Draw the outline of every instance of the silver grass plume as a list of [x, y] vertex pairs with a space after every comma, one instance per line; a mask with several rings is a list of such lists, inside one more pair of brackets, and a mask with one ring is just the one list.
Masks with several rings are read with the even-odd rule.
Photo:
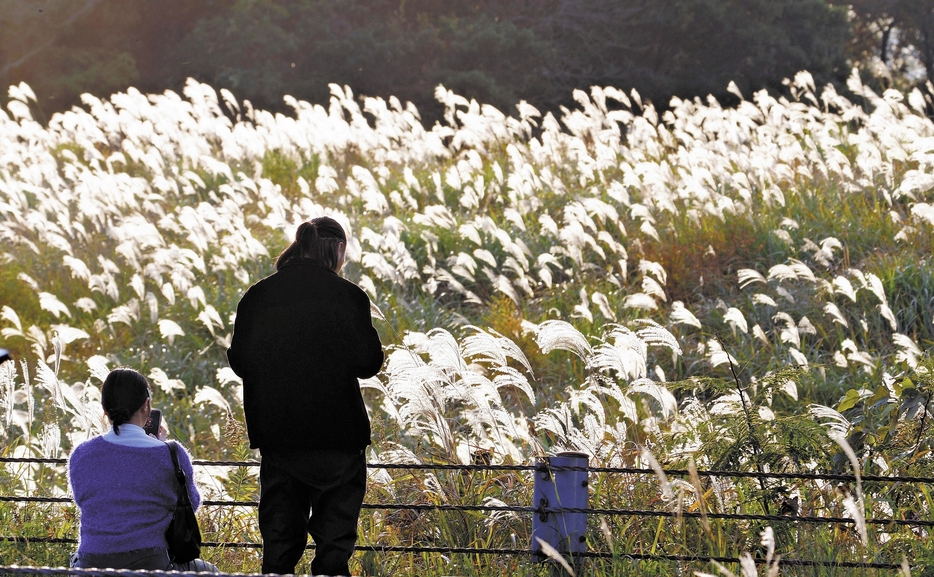
[[851, 495], [847, 495], [844, 500], [844, 507], [854, 520], [861, 542], [864, 547], [868, 546], [868, 536], [867, 527], [865, 519], [865, 504], [862, 491], [861, 474], [861, 469], [859, 460], [852, 448], [844, 436], [831, 432], [828, 436], [839, 445], [847, 457], [853, 469], [856, 480], [856, 491], [857, 497], [855, 501]]
[[541, 323], [535, 336], [536, 342], [545, 355], [555, 350], [565, 350], [573, 353], [586, 361], [591, 354], [591, 347], [586, 337], [566, 321], [551, 320]]
[[15, 381], [16, 375], [16, 366], [14, 362], [5, 362], [0, 365], [0, 394], [2, 394], [2, 407], [4, 414], [4, 429], [9, 428], [13, 421], [13, 412], [15, 404], [14, 398], [16, 391], [16, 385]]
[[538, 537], [536, 538], [543, 554], [555, 561], [572, 577], [576, 577], [576, 574], [574, 570], [567, 561], [555, 548], [545, 541]]

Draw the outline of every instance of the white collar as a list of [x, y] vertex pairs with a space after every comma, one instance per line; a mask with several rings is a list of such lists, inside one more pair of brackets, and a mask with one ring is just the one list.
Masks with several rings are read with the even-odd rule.
[[164, 445], [164, 443], [155, 438], [149, 436], [142, 427], [128, 423], [125, 423], [119, 426], [119, 436], [112, 428], [102, 437], [107, 441], [118, 445], [141, 448], [148, 447], [154, 447]]

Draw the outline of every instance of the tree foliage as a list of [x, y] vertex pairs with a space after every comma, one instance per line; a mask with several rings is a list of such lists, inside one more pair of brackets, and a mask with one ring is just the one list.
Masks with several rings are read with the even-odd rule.
[[672, 95], [687, 97], [721, 94], [731, 79], [744, 91], [779, 87], [782, 79], [808, 68], [819, 82], [843, 79], [849, 70], [844, 53], [849, 28], [845, 9], [817, 0], [527, 0], [506, 3], [479, 0], [219, 0], [191, 3], [180, 0], [121, 2], [114, 0], [50, 1], [39, 4], [0, 0], [0, 82], [31, 84], [48, 110], [65, 109], [86, 91], [103, 96], [131, 85], [150, 91], [180, 88], [188, 76], [225, 88], [261, 107], [282, 109], [283, 94], [320, 102], [328, 98], [328, 82], [349, 86], [357, 93], [410, 100], [430, 116], [441, 113], [432, 96], [437, 84], [507, 111], [522, 98], [545, 110], [567, 104], [573, 89], [599, 85], [633, 88], [664, 106]]
[[928, 79], [934, 80], [934, 3], [929, 0], [853, 0], [850, 4], [853, 28], [853, 39], [849, 47], [850, 54], [858, 61], [866, 62], [876, 57], [885, 68], [882, 72], [890, 79], [907, 74], [904, 54], [918, 58], [923, 66]]

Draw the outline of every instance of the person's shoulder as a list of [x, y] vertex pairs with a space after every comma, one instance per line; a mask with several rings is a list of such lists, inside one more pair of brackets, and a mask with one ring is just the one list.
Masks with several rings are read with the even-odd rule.
[[102, 443], [106, 442], [102, 436], [96, 436], [82, 442], [73, 448], [68, 458], [69, 464], [74, 464], [80, 461], [85, 457], [99, 451]]
[[187, 458], [191, 459], [191, 454], [190, 452], [181, 442], [175, 441], [177, 446], [179, 450], [179, 454], [184, 454]]
[[278, 277], [278, 271], [274, 271], [274, 272], [258, 280], [248, 287], [244, 294], [244, 296], [260, 292], [269, 285], [275, 283]]
[[177, 448], [177, 454], [180, 462], [185, 460], [190, 461], [192, 460], [191, 455], [189, 451], [180, 441], [176, 440], [165, 441], [166, 448], [167, 446], [166, 454], [170, 455], [168, 447], [168, 443], [174, 443]]
[[369, 301], [369, 297], [365, 291], [357, 284], [345, 278], [335, 274], [334, 276], [342, 288], [359, 300], [364, 300]]
[[99, 445], [105, 441], [102, 435], [97, 435], [79, 443], [72, 451], [72, 454], [84, 452], [91, 450]]
[[[192, 470], [193, 464], [193, 459], [187, 448], [179, 441], [173, 441], [177, 447], [177, 455], [180, 467], [184, 470]], [[169, 459], [171, 460], [171, 455], [169, 455]]]
[[241, 305], [255, 299], [259, 298], [278, 282], [277, 271], [251, 284], [244, 292], [240, 300]]

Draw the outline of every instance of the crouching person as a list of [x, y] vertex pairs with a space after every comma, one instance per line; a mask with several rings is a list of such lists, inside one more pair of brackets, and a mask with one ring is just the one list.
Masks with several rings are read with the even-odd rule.
[[[178, 494], [178, 482], [169, 448], [166, 444], [167, 428], [160, 424], [157, 438], [143, 431], [151, 412], [150, 386], [145, 377], [133, 369], [119, 368], [110, 372], [102, 385], [102, 403], [104, 412], [112, 424], [112, 429], [104, 435], [93, 438], [76, 447], [69, 458], [69, 482], [80, 513], [79, 548], [72, 560], [72, 567], [218, 572], [215, 566], [200, 559], [182, 564], [171, 563], [165, 533], [175, 511]], [[179, 445], [178, 462], [186, 476], [188, 493], [193, 507], [198, 508], [201, 498], [194, 481], [190, 455]]]

